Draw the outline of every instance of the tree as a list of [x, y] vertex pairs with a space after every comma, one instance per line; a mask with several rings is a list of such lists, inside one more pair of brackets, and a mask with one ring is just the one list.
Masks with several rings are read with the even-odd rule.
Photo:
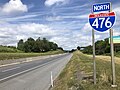
[[18, 48], [23, 51], [28, 52], [44, 52], [52, 50], [54, 50], [58, 49], [58, 45], [56, 43], [48, 41], [46, 38], [43, 38], [41, 41], [40, 37], [35, 40], [34, 39], [30, 37], [30, 38], [27, 39], [27, 41], [23, 42], [22, 38], [18, 43]]
[[91, 53], [93, 53], [92, 46], [90, 45], [88, 46], [83, 49], [83, 53], [93, 54]]
[[23, 51], [24, 51], [24, 43], [22, 38], [21, 40], [19, 40], [18, 44], [17, 47], [18, 45], [17, 49]]
[[44, 52], [49, 51], [50, 51], [50, 47], [49, 42], [46, 38], [43, 38], [43, 48]]
[[53, 47], [54, 45], [53, 50], [54, 50], [58, 49], [58, 45], [55, 43], [53, 43]]
[[80, 50], [80, 46], [79, 47], [78, 45], [77, 50]]
[[99, 42], [98, 40], [95, 44], [96, 52], [96, 54], [101, 55], [101, 54], [105, 54], [105, 49], [106, 45], [105, 41], [101, 40]]
[[58, 47], [58, 49], [62, 50], [63, 51], [64, 51], [62, 47]]
[[[106, 53], [110, 53], [110, 48], [109, 39], [107, 37], [106, 39], [97, 41], [96, 43], [95, 41], [95, 53], [99, 55], [106, 54]], [[85, 47], [86, 48], [82, 51], [85, 53], [92, 54], [92, 46], [89, 46]]]
[[30, 37], [31, 38], [28, 38], [24, 45], [25, 51], [26, 52], [34, 52], [34, 50], [35, 40], [34, 39]]
[[36, 38], [34, 49], [34, 52], [43, 52], [44, 51], [43, 46], [44, 45], [42, 39], [41, 41], [40, 36], [37, 40]]

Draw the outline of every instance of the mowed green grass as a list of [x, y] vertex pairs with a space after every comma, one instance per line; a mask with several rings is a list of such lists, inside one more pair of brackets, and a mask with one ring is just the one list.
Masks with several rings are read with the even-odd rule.
[[112, 79], [111, 64], [112, 63], [106, 60], [105, 61], [98, 58], [97, 57], [96, 64], [97, 69], [96, 67], [97, 72], [96, 70], [97, 76], [97, 83], [95, 86], [93, 83], [93, 62], [92, 57], [89, 56], [82, 53], [78, 51], [77, 51], [73, 53], [73, 57], [72, 57], [70, 62], [68, 63], [66, 67], [59, 76], [54, 82], [55, 86], [54, 86], [53, 90], [120, 90], [120, 64], [116, 64], [116, 81], [117, 87], [115, 88], [113, 88], [111, 87]]
[[16, 59], [30, 57], [41, 56], [48, 55], [52, 55], [57, 54], [64, 53], [64, 52], [60, 50], [55, 50], [57, 51], [50, 51], [42, 53], [0, 53], [0, 60], [5, 60], [12, 59]]

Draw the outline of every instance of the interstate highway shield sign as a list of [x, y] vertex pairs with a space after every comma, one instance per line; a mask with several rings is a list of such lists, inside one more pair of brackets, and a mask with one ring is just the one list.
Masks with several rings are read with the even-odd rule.
[[111, 13], [104, 13], [94, 14], [90, 14], [89, 17], [89, 22], [93, 29], [97, 30], [98, 31], [103, 32], [111, 28], [113, 25], [115, 21], [115, 13], [113, 12], [109, 12]]

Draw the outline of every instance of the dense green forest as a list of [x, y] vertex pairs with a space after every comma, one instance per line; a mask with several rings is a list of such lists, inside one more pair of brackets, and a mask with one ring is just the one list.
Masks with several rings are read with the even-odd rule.
[[25, 52], [45, 52], [59, 49], [64, 50], [60, 47], [58, 47], [58, 45], [56, 43], [48, 41], [46, 38], [41, 39], [40, 37], [37, 39], [36, 40], [30, 37], [31, 38], [26, 39], [28, 40], [24, 42], [23, 39], [19, 40], [18, 44], [17, 49]]
[[52, 51], [56, 51], [58, 49], [63, 51], [63, 48], [57, 46], [59, 45], [55, 44], [57, 43], [51, 42], [45, 38], [41, 39], [40, 38], [40, 37], [37, 39], [36, 40], [30, 37], [31, 38], [29, 38], [25, 41], [22, 40], [24, 39], [19, 40], [17, 44], [17, 47], [13, 46], [6, 46], [0, 45], [0, 52], [3, 53], [17, 53], [32, 52], [37, 52], [35, 53], [43, 52]]
[[[106, 39], [97, 41], [96, 43], [95, 41], [95, 52], [97, 55], [108, 54], [110, 53], [110, 47], [109, 40], [107, 37]], [[83, 53], [92, 54], [92, 46], [90, 45], [88, 46], [83, 49]], [[115, 45], [114, 43], [114, 49], [115, 53], [118, 52], [120, 52], [120, 45]]]

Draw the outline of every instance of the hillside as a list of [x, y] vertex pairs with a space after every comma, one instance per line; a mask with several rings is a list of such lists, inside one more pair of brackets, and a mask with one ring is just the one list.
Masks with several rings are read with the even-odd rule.
[[12, 53], [23, 52], [19, 50], [15, 47], [11, 46], [4, 46], [0, 45], [0, 53]]

